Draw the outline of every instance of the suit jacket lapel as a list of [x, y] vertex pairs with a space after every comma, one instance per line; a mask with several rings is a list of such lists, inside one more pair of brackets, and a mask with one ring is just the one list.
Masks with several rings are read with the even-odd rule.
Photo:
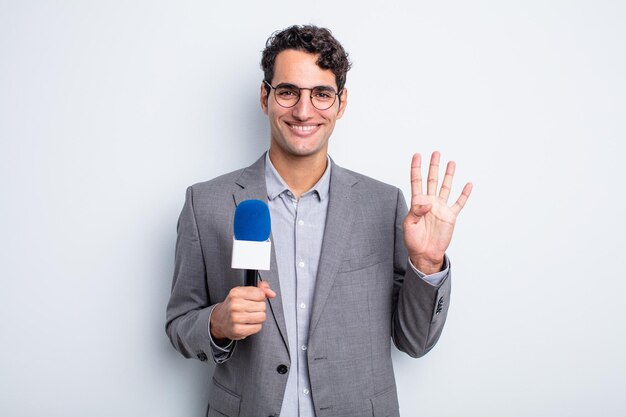
[[349, 244], [349, 238], [354, 218], [357, 193], [352, 186], [357, 182], [356, 178], [347, 171], [333, 163], [331, 171], [329, 202], [322, 246], [316, 281], [314, 299], [311, 316], [309, 335], [312, 335], [316, 327], [333, 284], [339, 267], [344, 255], [344, 250]]
[[[233, 195], [235, 206], [244, 200], [253, 199], [261, 200], [267, 202], [267, 191], [265, 179], [265, 154], [254, 163], [254, 164], [244, 170], [236, 182], [242, 188], [236, 191]], [[268, 300], [272, 313], [287, 349], [288, 345], [286, 327], [282, 302], [274, 244], [272, 245], [270, 267], [270, 271], [259, 271], [262, 280], [267, 281], [272, 289], [277, 293], [276, 297]], [[273, 243], [273, 235], [269, 238]]]

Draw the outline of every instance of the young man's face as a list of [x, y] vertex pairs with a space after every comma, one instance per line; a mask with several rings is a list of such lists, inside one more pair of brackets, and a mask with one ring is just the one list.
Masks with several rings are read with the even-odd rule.
[[[287, 158], [317, 156], [326, 156], [328, 140], [332, 133], [336, 120], [342, 117], [347, 101], [347, 91], [342, 92], [341, 102], [338, 97], [330, 108], [323, 110], [319, 110], [313, 106], [310, 97], [310, 90], [302, 90], [300, 99], [294, 107], [288, 108], [283, 107], [278, 104], [275, 97], [275, 90], [271, 90], [268, 95], [265, 84], [261, 84], [261, 105], [264, 113], [268, 115], [271, 131], [271, 148], [273, 153], [277, 152]], [[274, 76], [271, 82], [272, 86], [277, 86], [281, 84], [291, 84], [298, 87], [311, 88], [321, 86], [328, 86], [337, 91], [336, 78], [331, 70], [321, 69], [316, 63], [318, 55], [295, 50], [284, 50], [277, 55], [274, 66]]]

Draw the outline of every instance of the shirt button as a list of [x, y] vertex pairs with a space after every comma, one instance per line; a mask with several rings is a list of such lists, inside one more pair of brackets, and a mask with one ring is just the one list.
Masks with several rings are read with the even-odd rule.
[[300, 226], [304, 225], [304, 221], [303, 220], [299, 220], [298, 223]]
[[309, 394], [309, 390], [305, 388], [304, 390], [303, 388], [303, 392], [306, 396], [307, 395]]
[[301, 348], [301, 350], [306, 351], [307, 350], [307, 346], [306, 345], [302, 345]]
[[305, 263], [301, 261], [298, 265], [299, 265], [299, 267], [303, 268], [305, 265]]
[[299, 306], [301, 306], [299, 307], [303, 309], [306, 308], [306, 304], [302, 302]]

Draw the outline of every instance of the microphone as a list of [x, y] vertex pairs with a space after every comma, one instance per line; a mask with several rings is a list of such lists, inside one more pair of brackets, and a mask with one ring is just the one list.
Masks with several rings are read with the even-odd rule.
[[234, 216], [234, 227], [233, 246], [231, 267], [234, 269], [245, 269], [246, 273], [245, 286], [256, 286], [258, 281], [258, 270], [270, 270], [271, 248], [271, 242], [269, 239], [271, 231], [271, 223], [269, 209], [266, 203], [260, 200], [243, 200], [236, 208]]

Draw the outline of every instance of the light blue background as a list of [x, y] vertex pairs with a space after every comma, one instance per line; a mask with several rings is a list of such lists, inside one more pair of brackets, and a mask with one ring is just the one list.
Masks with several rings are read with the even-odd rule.
[[460, 219], [449, 253], [454, 268], [453, 297], [447, 326], [437, 347], [421, 361], [394, 353], [402, 416], [622, 416], [626, 414], [626, 303], [624, 157], [626, 134], [626, 5], [617, 1], [496, 1], [302, 2], [24, 1], [0, 1], [0, 385], [1, 416], [154, 416], [204, 416], [210, 366], [182, 358], [171, 348], [163, 330], [172, 272], [175, 229], [186, 186], [252, 163], [268, 145], [268, 127], [258, 103], [260, 52], [269, 33], [297, 22], [329, 26], [349, 51], [355, 65], [348, 77], [349, 105], [331, 140], [331, 155], [342, 165], [401, 187], [409, 197], [409, 159], [414, 150], [427, 154], [436, 149], [458, 162], [455, 196], [464, 181], [474, 181], [475, 190]]

